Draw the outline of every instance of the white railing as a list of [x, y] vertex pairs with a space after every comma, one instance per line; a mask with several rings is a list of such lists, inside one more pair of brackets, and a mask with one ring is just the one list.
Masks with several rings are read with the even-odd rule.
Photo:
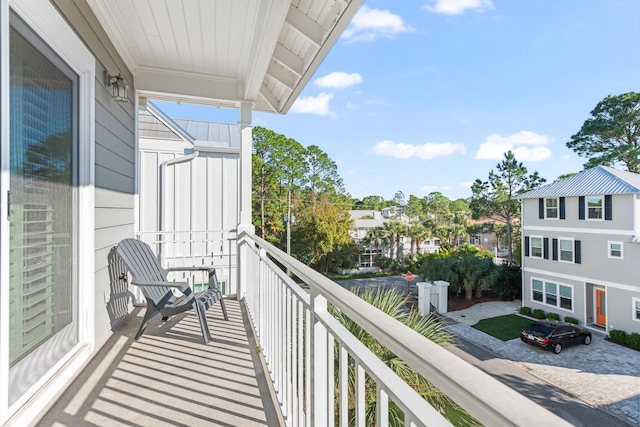
[[[328, 306], [333, 305], [371, 334], [376, 339], [485, 425], [498, 426], [570, 425], [560, 418], [368, 304], [352, 293], [261, 239], [249, 233], [241, 233], [238, 237], [241, 285], [285, 422], [289, 426], [348, 426], [350, 417], [355, 418], [356, 426], [365, 426], [365, 388], [367, 376], [375, 382], [377, 396], [376, 425], [387, 426], [389, 399], [404, 411], [405, 426], [449, 426], [449, 422], [342, 326], [328, 311]], [[356, 373], [353, 396], [348, 393], [348, 369]], [[285, 273], [287, 269], [306, 283], [308, 289], [297, 284]], [[349, 412], [349, 402], [355, 402], [354, 408]]]
[[[237, 242], [235, 230], [211, 230], [195, 231], [172, 231], [162, 232], [154, 231], [137, 233], [137, 238], [149, 244], [159, 257], [162, 266], [166, 268], [181, 267], [215, 267], [217, 276], [222, 293], [226, 296], [237, 295]], [[171, 273], [170, 278], [188, 282], [198, 290], [198, 286], [205, 286], [209, 280], [206, 272], [196, 273], [182, 273]]]

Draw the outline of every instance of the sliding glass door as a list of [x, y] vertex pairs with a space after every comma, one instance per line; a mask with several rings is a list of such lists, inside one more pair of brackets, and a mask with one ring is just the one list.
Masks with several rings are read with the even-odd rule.
[[77, 300], [77, 231], [78, 121], [78, 75], [18, 18], [12, 14], [9, 38], [10, 46], [10, 81], [9, 142], [10, 188], [8, 209], [10, 262], [9, 349], [9, 404], [13, 403], [35, 384], [78, 343]]

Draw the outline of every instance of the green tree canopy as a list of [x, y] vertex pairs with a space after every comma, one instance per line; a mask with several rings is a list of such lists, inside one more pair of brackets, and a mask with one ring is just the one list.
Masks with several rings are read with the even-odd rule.
[[513, 266], [513, 221], [520, 215], [520, 202], [516, 197], [523, 193], [536, 188], [547, 180], [539, 176], [538, 172], [529, 175], [526, 167], [521, 163], [517, 161], [513, 153], [510, 151], [505, 154], [504, 160], [496, 166], [497, 172], [490, 171], [488, 181], [476, 180], [472, 186], [472, 197], [470, 206], [474, 220], [487, 216], [495, 217], [506, 225], [507, 233], [508, 264]]
[[629, 172], [640, 173], [640, 93], [630, 92], [615, 96], [608, 96], [598, 103], [591, 113], [591, 117], [585, 121], [579, 132], [571, 136], [571, 140], [565, 144], [580, 156], [588, 158], [584, 168], [589, 168], [599, 165], [614, 166], [621, 163]]

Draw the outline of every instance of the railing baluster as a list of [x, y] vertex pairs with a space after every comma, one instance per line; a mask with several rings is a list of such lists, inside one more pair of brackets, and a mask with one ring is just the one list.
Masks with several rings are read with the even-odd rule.
[[328, 425], [335, 426], [335, 415], [333, 402], [335, 402], [335, 340], [332, 334], [327, 334], [327, 382], [328, 386], [327, 393], [327, 415]]
[[389, 422], [389, 412], [388, 414], [389, 402], [388, 395], [384, 389], [381, 384], [378, 383], [376, 393], [376, 425], [382, 427], [388, 426]]
[[365, 427], [366, 425], [365, 412], [366, 408], [365, 393], [365, 370], [359, 362], [356, 362], [355, 367], [355, 411], [356, 423], [355, 423], [357, 427]]
[[349, 365], [348, 367], [349, 359], [348, 350], [342, 346], [340, 346], [339, 358], [340, 382], [340, 403], [339, 407], [340, 415], [340, 427], [348, 427], [348, 406], [349, 396], [348, 392], [349, 390], [348, 375]]

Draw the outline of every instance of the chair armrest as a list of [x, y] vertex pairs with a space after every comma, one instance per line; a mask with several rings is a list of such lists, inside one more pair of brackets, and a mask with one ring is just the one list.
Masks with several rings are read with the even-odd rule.
[[184, 282], [180, 282], [158, 281], [132, 281], [131, 283], [138, 286], [157, 287], [169, 287], [178, 288], [179, 290], [190, 289], [188, 283]]
[[165, 269], [165, 271], [169, 272], [178, 271], [209, 271], [216, 268], [209, 266], [211, 267], [203, 266], [201, 267], [173, 267]]

